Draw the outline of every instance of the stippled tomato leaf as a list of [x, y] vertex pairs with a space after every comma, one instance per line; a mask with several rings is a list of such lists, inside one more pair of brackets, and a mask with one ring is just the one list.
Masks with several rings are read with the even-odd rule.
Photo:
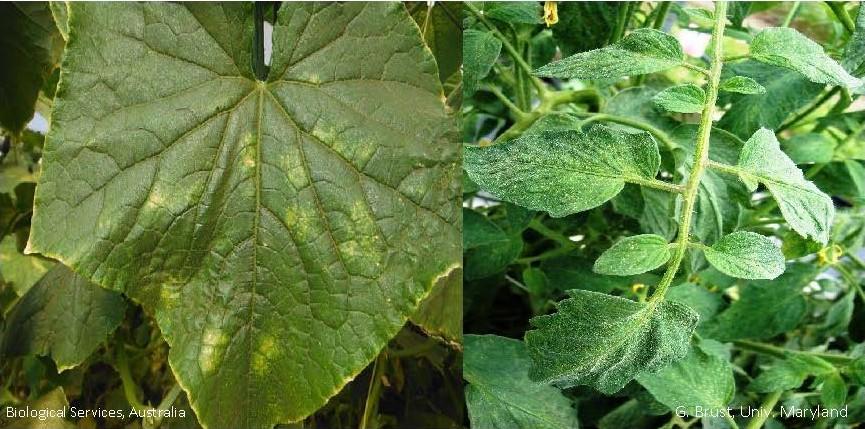
[[608, 249], [596, 260], [593, 268], [595, 272], [602, 274], [627, 276], [643, 273], [659, 267], [668, 261], [671, 255], [667, 240], [663, 237], [652, 234], [642, 234], [621, 239]]
[[533, 364], [529, 372], [531, 379], [566, 387], [580, 385], [589, 385], [607, 394], [615, 393], [640, 373], [656, 371], [683, 357], [688, 353], [691, 336], [698, 319], [698, 314], [684, 305], [670, 301], [643, 303], [600, 293], [581, 290], [571, 290], [569, 298], [559, 302], [555, 314], [536, 317], [530, 321], [535, 329], [526, 333], [526, 342]]
[[749, 279], [773, 279], [782, 274], [785, 268], [785, 259], [779, 247], [765, 236], [749, 231], [737, 231], [723, 237], [711, 246], [704, 249], [705, 256], [709, 263], [723, 273], [733, 277]]
[[598, 79], [610, 79], [658, 72], [678, 66], [684, 61], [684, 55], [680, 44], [673, 36], [654, 29], [637, 29], [616, 43], [602, 48], [576, 54], [540, 67], [534, 73], [539, 76], [563, 78]]
[[594, 125], [585, 133], [573, 130], [549, 130], [531, 134], [503, 143], [487, 147], [465, 146], [465, 168], [469, 176], [482, 188], [503, 199], [534, 210], [542, 210], [559, 217], [596, 207], [612, 198], [621, 191], [626, 182], [641, 183], [654, 179], [660, 165], [660, 157], [656, 142], [648, 133], [631, 134], [601, 125]]

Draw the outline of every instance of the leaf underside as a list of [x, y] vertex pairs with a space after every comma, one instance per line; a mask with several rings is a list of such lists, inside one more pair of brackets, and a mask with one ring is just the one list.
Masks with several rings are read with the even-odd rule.
[[152, 310], [170, 347], [170, 365], [203, 426], [263, 428], [305, 417], [317, 409], [368, 364], [414, 310], [437, 278], [459, 262], [458, 147], [450, 136], [453, 124], [445, 115], [435, 61], [424, 46], [418, 29], [401, 4], [363, 3], [341, 4], [286, 3], [279, 11], [273, 31], [273, 55], [267, 82], [255, 81], [251, 68], [252, 6], [248, 4], [70, 4], [69, 39], [38, 187], [29, 250], [57, 258], [97, 284], [126, 293]]

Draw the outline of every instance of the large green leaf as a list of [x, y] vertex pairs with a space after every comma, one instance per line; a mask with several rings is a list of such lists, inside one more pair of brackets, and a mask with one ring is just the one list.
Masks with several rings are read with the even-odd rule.
[[637, 376], [639, 383], [649, 391], [655, 399], [667, 406], [672, 411], [677, 412], [684, 408], [685, 412], [691, 415], [697, 415], [698, 410], [713, 410], [724, 409], [732, 399], [735, 391], [735, 382], [731, 365], [727, 360], [703, 349], [700, 344], [694, 343], [685, 358], [655, 373], [644, 373]]
[[54, 256], [97, 284], [126, 293], [153, 311], [170, 347], [170, 365], [203, 426], [258, 428], [300, 419], [317, 409], [367, 365], [410, 316], [434, 283], [459, 264], [458, 148], [452, 122], [446, 117], [435, 62], [404, 6], [394, 3], [285, 3], [279, 11], [273, 30], [273, 55], [267, 81], [255, 80], [251, 64], [253, 25], [251, 4], [70, 3], [69, 39], [38, 186], [29, 250]]
[[704, 249], [705, 256], [709, 263], [721, 272], [733, 277], [749, 279], [773, 279], [782, 274], [785, 268], [785, 260], [780, 248], [767, 237], [750, 231], [737, 231], [723, 237], [711, 246]]
[[771, 130], [763, 128], [757, 131], [744, 145], [738, 163], [740, 177], [752, 191], [756, 189], [758, 182], [763, 183], [772, 194], [777, 202], [783, 216], [791, 228], [804, 237], [810, 237], [817, 241], [825, 244], [828, 240], [835, 209], [831, 198], [816, 187], [813, 182], [808, 181], [788, 156], [781, 151], [779, 142]]
[[420, 327], [427, 333], [457, 344], [461, 342], [463, 313], [462, 304], [462, 284], [463, 274], [461, 269], [455, 268], [444, 276], [439, 278], [438, 282], [434, 285], [428, 297], [423, 301], [415, 314], [411, 316], [411, 321]]
[[732, 303], [728, 308], [706, 323], [702, 332], [707, 336], [722, 341], [741, 339], [759, 339], [770, 338], [795, 328], [807, 311], [807, 302], [801, 290], [818, 274], [816, 268], [806, 264], [790, 264], [783, 275], [773, 280], [760, 280], [750, 282], [740, 287], [740, 298]]
[[464, 31], [463, 40], [463, 56], [465, 60], [463, 64], [463, 90], [464, 96], [468, 97], [475, 93], [479, 86], [482, 79], [487, 75], [498, 58], [503, 43], [491, 33], [487, 31], [482, 31], [471, 29]]
[[0, 108], [0, 126], [14, 133], [19, 133], [34, 114], [35, 102], [46, 78], [50, 75], [63, 49], [63, 40], [55, 25], [47, 2], [2, 2], [0, 6], [0, 27], [4, 33], [0, 41]]
[[465, 388], [466, 400], [472, 427], [488, 429], [573, 429], [577, 427], [576, 411], [566, 397], [556, 388], [530, 381], [527, 374], [530, 362], [525, 346], [521, 341], [490, 335], [469, 335], [465, 336], [464, 377], [469, 384]]
[[606, 394], [615, 393], [640, 373], [656, 371], [682, 358], [687, 354], [692, 333], [699, 317], [694, 311], [679, 303], [669, 301], [641, 303], [610, 295], [580, 290], [571, 290], [571, 298], [558, 302], [558, 313], [532, 318], [531, 323], [537, 329], [526, 332], [526, 342], [533, 364], [529, 374], [532, 379], [566, 387], [578, 385], [589, 385]]
[[660, 157], [656, 143], [648, 133], [630, 134], [600, 125], [593, 125], [587, 133], [571, 130], [550, 130], [528, 135], [488, 147], [465, 146], [465, 168], [469, 176], [482, 188], [503, 199], [534, 210], [548, 211], [552, 216], [559, 217], [593, 208], [609, 200], [621, 191], [627, 181], [637, 183], [653, 179], [660, 167]]
[[10, 311], [6, 319], [6, 328], [0, 341], [0, 356], [39, 355], [50, 356], [61, 371], [81, 363], [113, 332], [123, 319], [126, 306], [124, 299], [116, 292], [103, 289], [80, 277], [63, 265], [58, 264], [37, 282]]
[[539, 76], [563, 78], [596, 79], [610, 79], [658, 72], [681, 65], [685, 58], [680, 44], [673, 36], [654, 29], [637, 29], [616, 43], [602, 48], [576, 54], [540, 67], [534, 73]]
[[839, 64], [825, 53], [821, 46], [792, 28], [767, 28], [758, 33], [750, 43], [750, 57], [758, 61], [768, 64], [789, 69], [798, 72], [813, 82], [827, 84], [845, 86], [852, 89], [862, 85], [862, 81], [852, 76]]
[[764, 94], [753, 94], [745, 95], [731, 94], [727, 98], [732, 104], [718, 123], [718, 127], [729, 131], [745, 140], [761, 127], [776, 129], [790, 116], [807, 104], [823, 90], [824, 85], [811, 82], [798, 73], [781, 68], [752, 61], [724, 65], [724, 74], [730, 77], [738, 75], [752, 78], [767, 90]]
[[668, 261], [671, 255], [668, 242], [665, 238], [654, 234], [641, 234], [641, 235], [626, 237], [620, 240], [607, 250], [596, 260], [593, 268], [595, 272], [601, 274], [626, 276], [643, 273], [659, 267]]

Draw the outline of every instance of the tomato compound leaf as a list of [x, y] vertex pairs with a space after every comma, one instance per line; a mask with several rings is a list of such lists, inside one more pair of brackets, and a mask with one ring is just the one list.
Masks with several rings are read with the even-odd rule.
[[594, 125], [585, 133], [573, 130], [549, 130], [522, 136], [507, 142], [487, 147], [464, 146], [464, 162], [467, 173], [481, 188], [500, 198], [530, 209], [548, 211], [552, 216], [559, 217], [596, 207], [617, 195], [627, 182], [643, 182], [654, 178], [660, 166], [660, 155], [655, 140], [647, 133], [631, 134], [601, 125]]
[[803, 174], [789, 157], [781, 151], [779, 142], [771, 130], [761, 128], [747, 141], [742, 149], [738, 164], [741, 178], [752, 191], [756, 189], [757, 182], [763, 183], [768, 189], [776, 200], [783, 216], [792, 229], [804, 237], [810, 237], [824, 245], [828, 240], [830, 230], [835, 213], [835, 208], [830, 197], [818, 189], [814, 183], [805, 179]]
[[709, 263], [723, 273], [734, 277], [748, 279], [774, 279], [783, 273], [785, 268], [785, 259], [779, 247], [765, 236], [749, 231], [737, 231], [723, 237], [711, 246], [704, 249], [705, 256]]
[[630, 33], [617, 43], [601, 48], [576, 54], [540, 67], [535, 71], [536, 75], [544, 77], [591, 79], [612, 79], [658, 72], [681, 65], [685, 58], [680, 44], [673, 36], [654, 29], [639, 29]]
[[862, 85], [862, 81], [852, 76], [838, 63], [826, 54], [823, 48], [794, 29], [790, 28], [768, 28], [763, 30], [755, 36], [750, 45], [750, 57], [763, 63], [785, 68], [798, 72], [813, 82], [843, 86], [852, 89]]
[[531, 323], [536, 329], [526, 332], [526, 342], [533, 364], [529, 372], [531, 379], [566, 387], [581, 385], [589, 385], [606, 394], [615, 393], [640, 373], [656, 371], [682, 358], [688, 353], [690, 340], [699, 316], [687, 306], [671, 301], [640, 303], [623, 298], [585, 290], [571, 290], [569, 298], [558, 302], [558, 313], [532, 318]]
[[460, 264], [458, 143], [454, 123], [446, 114], [435, 62], [404, 5], [393, 3], [285, 3], [274, 22], [272, 63], [266, 81], [255, 79], [252, 68], [253, 13], [251, 4], [163, 3], [69, 3], [69, 38], [37, 189], [29, 250], [54, 257], [101, 286], [124, 292], [153, 312], [170, 348], [169, 364], [203, 427], [265, 428], [301, 419], [318, 409], [366, 366], [405, 322], [439, 279]]
[[671, 255], [667, 240], [663, 237], [653, 234], [642, 234], [621, 239], [603, 253], [595, 262], [593, 269], [596, 273], [602, 274], [626, 276], [643, 273], [659, 267], [668, 261]]

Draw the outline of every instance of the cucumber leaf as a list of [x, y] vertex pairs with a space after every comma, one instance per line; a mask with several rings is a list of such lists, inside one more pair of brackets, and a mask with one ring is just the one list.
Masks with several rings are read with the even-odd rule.
[[460, 263], [458, 148], [453, 121], [446, 116], [436, 63], [404, 5], [393, 3], [284, 3], [273, 26], [273, 53], [266, 81], [256, 79], [252, 65], [253, 17], [252, 4], [164, 3], [69, 3], [69, 38], [44, 156], [44, 169], [38, 183], [29, 250], [58, 258], [93, 283], [126, 293], [154, 314], [170, 348], [169, 363], [203, 426], [262, 428], [302, 419], [319, 408], [372, 361], [438, 281]]

